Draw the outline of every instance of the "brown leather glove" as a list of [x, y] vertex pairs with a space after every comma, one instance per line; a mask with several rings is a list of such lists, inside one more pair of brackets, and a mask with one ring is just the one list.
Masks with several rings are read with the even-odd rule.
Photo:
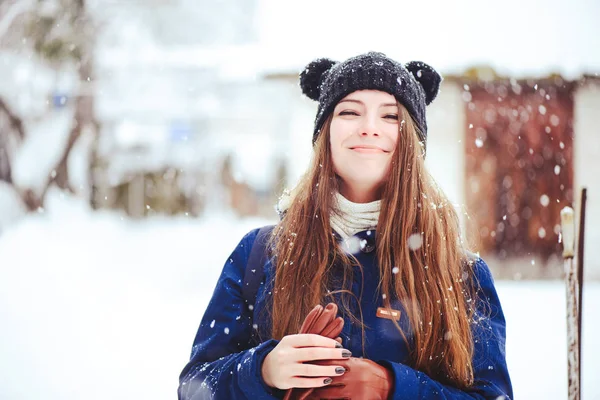
[[[300, 334], [318, 334], [336, 340], [341, 343], [341, 338], [338, 337], [343, 329], [344, 322], [343, 318], [337, 316], [338, 309], [337, 305], [333, 303], [329, 303], [324, 309], [320, 304], [312, 309], [306, 317], [300, 329]], [[311, 394], [314, 388], [293, 388], [287, 390], [283, 400], [304, 400]]]
[[326, 360], [313, 362], [314, 364], [323, 365], [342, 365], [346, 370], [343, 376], [333, 377], [332, 383], [324, 387], [314, 388], [313, 392], [306, 398], [309, 400], [332, 399], [357, 399], [380, 400], [388, 400], [393, 392], [393, 388], [394, 380], [392, 372], [386, 368], [368, 359], [351, 357], [345, 360]]

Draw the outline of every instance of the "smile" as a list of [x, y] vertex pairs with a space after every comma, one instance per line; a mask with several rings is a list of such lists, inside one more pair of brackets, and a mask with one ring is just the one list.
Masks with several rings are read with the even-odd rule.
[[351, 148], [351, 150], [361, 153], [388, 153], [383, 150], [378, 148], [377, 148], [357, 147], [353, 147], [355, 148]]

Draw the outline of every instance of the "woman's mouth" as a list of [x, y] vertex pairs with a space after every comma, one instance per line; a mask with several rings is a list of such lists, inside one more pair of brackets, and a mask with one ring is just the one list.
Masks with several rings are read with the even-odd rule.
[[369, 147], [354, 147], [350, 149], [352, 150], [361, 153], [386, 153], [385, 151], [379, 148]]

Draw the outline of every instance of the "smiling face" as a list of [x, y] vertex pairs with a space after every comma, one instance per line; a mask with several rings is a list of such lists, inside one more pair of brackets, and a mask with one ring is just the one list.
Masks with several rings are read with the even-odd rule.
[[397, 102], [394, 96], [385, 92], [374, 90], [360, 90], [349, 94], [338, 103], [333, 111], [330, 129], [330, 141], [333, 163], [336, 174], [341, 178], [340, 187], [340, 194], [352, 201], [361, 203], [373, 201], [379, 198], [381, 185], [385, 180], [391, 164], [392, 156], [396, 147], [399, 131], [399, 112]]

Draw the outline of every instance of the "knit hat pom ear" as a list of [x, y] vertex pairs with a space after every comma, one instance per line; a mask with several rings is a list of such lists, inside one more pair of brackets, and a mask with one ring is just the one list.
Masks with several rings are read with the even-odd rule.
[[439, 91], [439, 88], [442, 81], [442, 77], [434, 68], [423, 62], [415, 61], [411, 61], [405, 65], [406, 69], [411, 72], [424, 89], [426, 97], [426, 104], [429, 105], [436, 97]]
[[300, 75], [300, 86], [304, 94], [312, 100], [318, 101], [319, 99], [322, 81], [325, 74], [336, 62], [327, 58], [320, 58], [309, 63]]

